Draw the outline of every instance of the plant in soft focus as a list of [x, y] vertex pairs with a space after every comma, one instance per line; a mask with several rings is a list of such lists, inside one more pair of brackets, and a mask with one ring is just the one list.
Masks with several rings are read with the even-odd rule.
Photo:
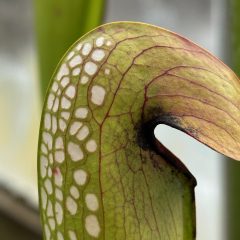
[[117, 22], [101, 26], [80, 38], [65, 54], [53, 75], [44, 104], [40, 129], [38, 159], [40, 207], [45, 240], [115, 239], [174, 240], [191, 240], [195, 238], [195, 210], [194, 195], [195, 179], [178, 158], [165, 148], [154, 136], [154, 129], [157, 124], [166, 124], [182, 131], [219, 152], [236, 159], [240, 160], [240, 131], [239, 124], [240, 82], [234, 73], [224, 64], [205, 50], [179, 35], [158, 27], [141, 23], [125, 22]]

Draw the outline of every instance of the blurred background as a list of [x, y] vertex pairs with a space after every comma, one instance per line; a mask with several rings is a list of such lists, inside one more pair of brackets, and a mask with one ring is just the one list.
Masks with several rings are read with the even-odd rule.
[[[181, 34], [207, 49], [226, 63], [235, 66], [234, 58], [237, 35], [237, 13], [238, 1], [216, 0], [109, 0], [105, 1], [95, 0], [70, 1], [74, 4], [74, 14], [67, 8], [61, 12], [62, 8], [56, 9], [56, 17], [52, 23], [50, 13], [47, 9], [45, 18], [43, 8], [65, 1], [46, 0], [0, 0], [0, 239], [13, 240], [41, 239], [41, 230], [38, 213], [37, 172], [37, 142], [42, 100], [47, 83], [56, 63], [64, 52], [78, 37], [98, 24], [105, 22], [123, 20], [141, 21], [164, 27]], [[222, 156], [183, 134], [168, 127], [158, 126], [154, 134], [184, 162], [196, 178], [198, 182], [196, 189], [197, 223], [197, 240], [240, 240], [240, 235], [237, 223], [240, 218], [237, 193], [240, 183], [240, 163], [233, 163]], [[48, 53], [47, 49], [53, 47], [63, 40], [65, 44], [61, 50], [55, 52], [55, 58], [44, 64], [44, 59]], [[69, 21], [68, 31], [77, 31], [66, 39], [61, 35], [63, 26], [55, 27], [58, 23], [62, 24], [65, 20]], [[39, 79], [44, 79], [45, 83], [41, 89]], [[48, 43], [43, 40], [48, 35]], [[44, 28], [44, 23], [48, 25], [48, 29]], [[53, 67], [47, 69], [46, 65]], [[67, 19], [72, 15], [72, 20]], [[50, 35], [53, 31], [54, 36]]]

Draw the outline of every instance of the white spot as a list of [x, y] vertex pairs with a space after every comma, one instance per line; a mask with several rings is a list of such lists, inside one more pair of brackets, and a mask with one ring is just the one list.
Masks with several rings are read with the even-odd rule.
[[48, 177], [51, 178], [52, 176], [52, 171], [51, 167], [48, 167]]
[[65, 92], [65, 93], [69, 98], [73, 99], [75, 95], [76, 91], [75, 87], [72, 85], [68, 86], [68, 87]]
[[53, 85], [52, 86], [52, 90], [53, 92], [57, 92], [58, 88], [58, 83], [54, 81]]
[[49, 155], [49, 161], [52, 165], [53, 163], [53, 156], [51, 152]]
[[86, 183], [87, 179], [87, 174], [84, 170], [80, 169], [76, 170], [75, 170], [73, 174], [73, 177], [75, 181], [78, 185], [82, 186]]
[[54, 172], [54, 180], [55, 184], [59, 187], [61, 187], [63, 182], [63, 177], [61, 172], [59, 168], [57, 167]]
[[67, 60], [71, 59], [74, 55], [75, 53], [76, 52], [72, 51], [68, 54], [67, 59]]
[[96, 85], [92, 87], [91, 92], [91, 101], [95, 104], [100, 106], [101, 104], [102, 106], [105, 96], [106, 92], [104, 88], [102, 86]]
[[71, 105], [71, 103], [67, 98], [63, 96], [61, 100], [61, 107], [64, 109], [69, 109]]
[[89, 134], [89, 128], [87, 126], [83, 126], [79, 131], [76, 137], [77, 137], [77, 139], [81, 141], [85, 139]]
[[75, 135], [82, 125], [82, 123], [80, 122], [74, 121], [76, 122], [73, 122], [70, 128], [70, 131], [69, 131], [71, 135]]
[[86, 56], [87, 55], [89, 54], [92, 48], [92, 45], [90, 43], [86, 43], [83, 45], [82, 54]]
[[66, 120], [68, 120], [70, 116], [70, 113], [68, 112], [61, 112], [61, 116]]
[[56, 224], [54, 219], [52, 218], [50, 218], [49, 221], [49, 223], [51, 230], [55, 230], [55, 226]]
[[59, 232], [58, 230], [57, 235], [58, 240], [64, 240], [64, 238], [61, 232]]
[[97, 47], [101, 47], [104, 43], [104, 37], [100, 36], [102, 37], [98, 37], [96, 40], [96, 45]]
[[77, 237], [75, 231], [70, 230], [68, 231], [69, 239], [72, 240], [77, 240]]
[[81, 50], [82, 46], [82, 43], [79, 43], [76, 47], [76, 48], [78, 51]]
[[71, 186], [70, 188], [70, 192], [73, 198], [77, 199], [81, 196], [80, 195], [79, 191], [76, 186]]
[[98, 220], [96, 216], [94, 215], [88, 215], [85, 220], [85, 227], [89, 235], [96, 238], [97, 237], [99, 236], [100, 232], [100, 228]]
[[48, 165], [48, 160], [45, 156], [41, 156], [40, 159], [40, 170], [41, 176], [42, 178], [46, 177], [46, 173]]
[[46, 210], [47, 202], [47, 194], [43, 187], [41, 187], [41, 201], [43, 209]]
[[49, 195], [52, 194], [53, 190], [51, 181], [49, 180], [51, 179], [46, 179], [44, 183], [44, 185], [46, 189], [46, 190]]
[[50, 240], [51, 234], [50, 230], [47, 224], [45, 222], [44, 227], [45, 232], [46, 240]]
[[55, 153], [55, 161], [59, 162], [57, 163], [62, 163], [65, 159], [65, 155], [63, 151], [61, 150], [57, 151]]
[[42, 143], [41, 145], [41, 149], [42, 153], [46, 154], [47, 156], [48, 152], [48, 151], [45, 145], [45, 144]]
[[64, 77], [61, 82], [62, 87], [66, 87], [69, 83], [70, 81], [69, 77]]
[[47, 209], [47, 216], [51, 217], [52, 215], [53, 217], [53, 209], [51, 200], [48, 200], [48, 202], [47, 206], [48, 204]]
[[59, 122], [59, 126], [61, 130], [61, 131], [65, 131], [66, 127], [67, 127], [66, 122], [62, 119], [60, 119]]
[[76, 76], [80, 74], [81, 70], [81, 69], [82, 68], [78, 67], [74, 69], [72, 73], [73, 76]]
[[78, 55], [74, 57], [69, 63], [70, 67], [72, 68], [82, 63], [82, 59], [80, 55]]
[[79, 145], [76, 144], [72, 142], [69, 142], [68, 145], [68, 152], [70, 156], [73, 161], [77, 161], [82, 160], [84, 156], [82, 151]]
[[80, 84], [85, 84], [89, 81], [89, 77], [84, 75], [83, 77], [82, 75], [80, 82], [82, 83]]
[[91, 56], [94, 61], [101, 61], [105, 56], [105, 55], [104, 51], [100, 49], [95, 49], [97, 50], [94, 50]]
[[53, 111], [53, 112], [57, 112], [59, 105], [59, 99], [57, 96], [54, 102]]
[[110, 69], [106, 68], [104, 72], [107, 76], [108, 75], [110, 74]]
[[98, 199], [97, 198], [95, 194], [87, 194], [85, 198], [86, 204], [88, 209], [92, 211], [96, 211], [99, 207]]
[[55, 212], [56, 220], [58, 225], [61, 225], [63, 220], [63, 210], [61, 205], [59, 204], [61, 203], [56, 202], [55, 205]]
[[55, 116], [53, 114], [52, 119], [52, 132], [55, 134], [57, 130], [57, 120]]
[[52, 149], [52, 137], [49, 133], [45, 132], [43, 132], [43, 139], [44, 143], [48, 146], [49, 149]]
[[91, 75], [91, 76], [95, 74], [97, 70], [97, 65], [94, 63], [90, 61], [86, 63], [84, 67], [85, 72], [89, 75]]
[[73, 198], [68, 196], [66, 200], [66, 206], [71, 215], [75, 215], [77, 211], [78, 206], [77, 205], [77, 204]]
[[52, 93], [50, 93], [48, 97], [47, 104], [48, 109], [51, 110], [52, 109], [55, 97], [56, 96]]
[[63, 194], [61, 190], [61, 189], [56, 188], [55, 193], [56, 199], [60, 200], [61, 202], [63, 199]]
[[63, 138], [59, 136], [59, 137], [56, 138], [55, 143], [55, 149], [63, 149], [64, 148], [63, 139]]
[[75, 117], [77, 118], [84, 119], [87, 117], [88, 113], [88, 109], [84, 107], [78, 107], [80, 108], [76, 109], [75, 113]]
[[59, 80], [64, 76], [69, 74], [69, 70], [66, 64], [64, 64], [66, 63], [62, 64], [58, 72], [57, 76], [57, 80]]
[[86, 144], [86, 149], [90, 152], [95, 152], [97, 148], [97, 145], [95, 140], [89, 140]]
[[44, 117], [44, 125], [47, 130], [50, 130], [51, 126], [51, 115], [48, 113], [46, 113]]
[[112, 43], [109, 39], [106, 43], [107, 46], [111, 46], [112, 44]]

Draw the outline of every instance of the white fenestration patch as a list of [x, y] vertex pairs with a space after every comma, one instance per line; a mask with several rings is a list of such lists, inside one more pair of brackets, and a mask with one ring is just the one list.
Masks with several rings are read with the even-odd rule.
[[60, 119], [59, 122], [59, 126], [60, 130], [64, 132], [67, 126], [65, 121], [62, 119]]
[[51, 167], [48, 167], [48, 177], [51, 178], [52, 176], [52, 171]]
[[100, 227], [97, 217], [94, 215], [88, 215], [85, 220], [85, 227], [89, 235], [96, 238], [97, 237], [99, 236], [100, 232]]
[[65, 156], [64, 151], [56, 151], [55, 154], [55, 159], [58, 163], [62, 163], [65, 159]]
[[41, 201], [43, 209], [46, 210], [47, 204], [47, 194], [43, 187], [41, 187]]
[[69, 239], [72, 240], [77, 240], [77, 237], [75, 231], [70, 230], [68, 231]]
[[55, 81], [52, 86], [52, 90], [53, 92], [57, 92], [58, 88], [58, 83]]
[[76, 50], [79, 50], [77, 51], [81, 50], [82, 46], [82, 43], [80, 43], [76, 46]]
[[96, 46], [99, 47], [103, 46], [104, 42], [104, 37], [100, 36], [102, 37], [98, 37], [96, 40]]
[[75, 135], [83, 124], [80, 122], [76, 121], [74, 122], [73, 122], [71, 126], [69, 131], [70, 133], [70, 135]]
[[50, 230], [47, 224], [45, 222], [44, 227], [45, 232], [46, 240], [50, 240], [51, 234]]
[[75, 116], [76, 118], [85, 119], [87, 117], [88, 113], [88, 109], [84, 107], [81, 107], [77, 108], [75, 112]]
[[56, 224], [54, 219], [52, 218], [50, 218], [49, 221], [49, 223], [51, 230], [55, 230], [55, 226]]
[[61, 232], [58, 231], [57, 236], [58, 240], [64, 240], [64, 238]]
[[70, 81], [69, 77], [64, 77], [61, 82], [62, 87], [64, 88], [68, 85]]
[[89, 140], [86, 144], [86, 148], [88, 151], [89, 152], [95, 152], [97, 148], [97, 146], [96, 141], [91, 139], [92, 140]]
[[98, 199], [97, 198], [95, 194], [90, 193], [86, 195], [85, 200], [86, 204], [88, 209], [92, 211], [96, 211], [99, 207]]
[[59, 70], [57, 76], [57, 80], [61, 80], [62, 77], [68, 75], [69, 74], [69, 70], [66, 64], [65, 63], [63, 64], [62, 65]]
[[70, 187], [70, 192], [72, 196], [74, 199], [78, 199], [80, 196], [79, 190], [78, 190], [76, 186], [74, 186], [74, 185]]
[[45, 156], [41, 156], [40, 159], [40, 173], [42, 178], [45, 178], [46, 176], [47, 169], [48, 165], [48, 160]]
[[84, 67], [85, 72], [89, 75], [91, 76], [95, 74], [97, 70], [97, 65], [94, 63], [90, 61], [86, 63]]
[[73, 174], [73, 177], [76, 183], [77, 184], [81, 186], [82, 186], [86, 183], [87, 179], [87, 174], [84, 170], [80, 169], [76, 170], [75, 170]]
[[49, 180], [51, 179], [46, 179], [44, 183], [44, 185], [46, 189], [46, 190], [49, 195], [52, 194], [53, 190], [51, 181]]
[[55, 171], [54, 176], [54, 180], [55, 184], [59, 187], [61, 187], [63, 182], [63, 177], [61, 172], [59, 168], [56, 168]]
[[80, 82], [82, 83], [80, 84], [85, 84], [89, 81], [89, 77], [84, 75], [83, 77], [82, 75]]
[[79, 161], [83, 159], [84, 155], [83, 156], [83, 152], [80, 147], [80, 146], [72, 142], [69, 142], [68, 145], [68, 152], [70, 156], [73, 161]]
[[56, 202], [55, 205], [55, 212], [56, 220], [58, 225], [61, 225], [63, 220], [63, 211], [62, 207], [60, 203]]
[[56, 96], [52, 93], [50, 93], [48, 97], [47, 104], [48, 109], [51, 110], [52, 109], [55, 97]]
[[57, 112], [59, 105], [59, 99], [57, 96], [54, 102], [53, 108], [53, 112]]
[[49, 200], [47, 204], [47, 215], [48, 217], [52, 217], [53, 215], [53, 208], [51, 200]]
[[44, 143], [41, 144], [41, 149], [42, 153], [46, 154], [47, 156], [48, 152], [48, 151]]
[[43, 142], [47, 145], [49, 150], [53, 149], [52, 148], [52, 136], [48, 133], [47, 132], [43, 132]]
[[79, 75], [81, 71], [81, 69], [82, 68], [78, 67], [74, 69], [73, 70], [72, 75], [75, 76]]
[[92, 48], [92, 44], [88, 43], [85, 43], [83, 46], [82, 50], [82, 54], [85, 56], [87, 56], [90, 52]]
[[55, 116], [53, 114], [52, 119], [52, 132], [55, 134], [57, 130], [57, 120]]
[[94, 104], [99, 106], [103, 104], [106, 92], [104, 88], [103, 87], [98, 85], [94, 85], [91, 90], [91, 100], [93, 104], [94, 102]]
[[70, 113], [68, 112], [63, 111], [65, 112], [61, 112], [61, 116], [66, 120], [68, 120], [70, 116]]
[[64, 147], [63, 140], [64, 139], [60, 136], [56, 138], [55, 143], [55, 149], [63, 149]]
[[69, 63], [70, 67], [73, 68], [76, 66], [81, 64], [82, 63], [82, 59], [80, 55], [78, 55], [74, 57]]
[[51, 126], [51, 115], [48, 113], [46, 113], [44, 117], [44, 125], [47, 130], [50, 130]]
[[76, 137], [77, 137], [77, 139], [81, 141], [85, 139], [89, 134], [89, 128], [87, 126], [83, 126], [79, 131]]
[[65, 92], [66, 95], [71, 99], [73, 99], [75, 97], [76, 91], [75, 86], [71, 85], [69, 86], [68, 87]]
[[71, 215], [75, 215], [77, 211], [78, 206], [77, 205], [77, 204], [73, 198], [68, 196], [66, 200], [66, 206]]
[[53, 164], [53, 156], [51, 152], [49, 155], [49, 160], [50, 164]]
[[106, 43], [107, 46], [111, 46], [112, 44], [112, 43], [109, 39]]
[[62, 190], [61, 190], [57, 188], [55, 189], [55, 193], [56, 199], [57, 199], [61, 201], [63, 200], [63, 195]]
[[67, 60], [71, 59], [74, 55], [75, 53], [76, 52], [72, 51], [67, 55]]
[[64, 109], [69, 109], [71, 105], [70, 99], [69, 101], [66, 97], [63, 96], [61, 100], [61, 107]]
[[104, 51], [100, 49], [95, 49], [97, 50], [94, 50], [91, 56], [94, 61], [101, 61], [105, 56], [105, 55]]
[[108, 75], [110, 74], [110, 69], [108, 68], [106, 68], [104, 72], [107, 76]]

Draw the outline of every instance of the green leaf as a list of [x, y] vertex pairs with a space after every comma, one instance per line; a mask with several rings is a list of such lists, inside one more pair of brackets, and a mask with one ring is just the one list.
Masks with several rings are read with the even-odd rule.
[[72, 1], [64, 0], [35, 0], [36, 20], [36, 27], [38, 50], [40, 69], [40, 73], [42, 97], [46, 95], [46, 90], [53, 72], [59, 60], [72, 43], [78, 39], [81, 36], [101, 23], [103, 14], [104, 4], [104, 0], [70, 0]]
[[45, 239], [104, 239], [185, 240], [195, 239], [195, 214], [194, 193], [195, 179], [178, 158], [177, 158], [155, 139], [153, 131], [156, 124], [166, 124], [183, 131], [219, 152], [240, 159], [239, 138], [240, 140], [239, 117], [240, 84], [238, 79], [230, 69], [209, 53], [181, 36], [161, 28], [141, 23], [117, 22], [102, 26], [85, 35], [71, 47], [61, 61], [52, 79], [44, 105], [40, 130], [38, 159], [40, 206]]

